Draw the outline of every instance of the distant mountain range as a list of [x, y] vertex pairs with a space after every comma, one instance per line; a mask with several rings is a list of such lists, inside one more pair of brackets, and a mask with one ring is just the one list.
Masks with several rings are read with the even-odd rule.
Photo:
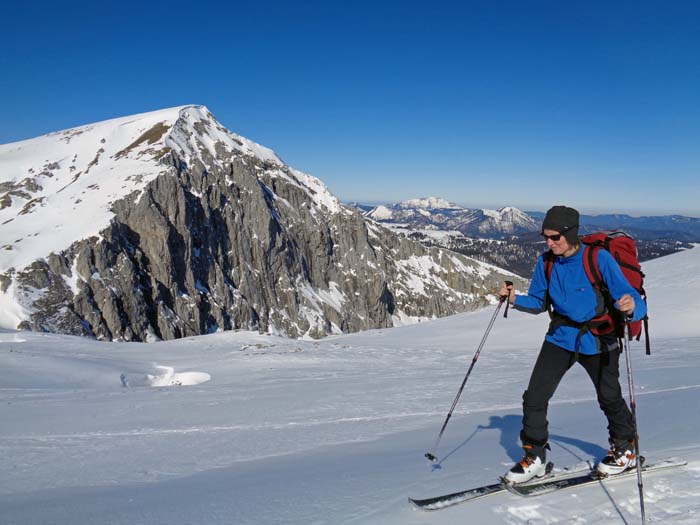
[[[401, 235], [430, 247], [440, 246], [526, 277], [530, 276], [536, 260], [545, 248], [540, 233], [541, 225], [545, 212], [524, 212], [512, 207], [505, 207], [497, 210], [479, 209], [468, 209], [437, 197], [423, 199], [413, 199], [393, 204], [374, 206], [354, 204], [365, 215]], [[636, 217], [609, 214], [596, 216], [581, 215], [581, 232], [621, 229], [636, 237], [640, 261], [648, 260], [689, 248], [693, 242], [700, 242], [700, 219], [680, 216]]]
[[[504, 207], [497, 210], [465, 208], [439, 197], [430, 197], [371, 207], [365, 205], [353, 204], [369, 218], [381, 223], [400, 225], [417, 230], [447, 230], [459, 232], [464, 236], [497, 239], [509, 238], [514, 235], [534, 239], [539, 233], [545, 213], [537, 211], [522, 211], [514, 207]], [[688, 242], [700, 242], [700, 219], [678, 215], [633, 217], [625, 214], [606, 214], [602, 215], [581, 215], [581, 233], [609, 229], [622, 229], [639, 239], [649, 240], [656, 239], [672, 239]]]
[[[595, 231], [603, 229], [622, 229], [639, 239], [649, 239], [670, 238], [690, 242], [700, 242], [700, 218], [677, 215], [632, 217], [624, 214], [604, 214], [600, 215], [582, 215], [580, 220], [583, 232]], [[544, 217], [544, 212], [526, 212], [540, 223]]]
[[381, 205], [365, 212], [365, 216], [378, 222], [405, 224], [418, 229], [433, 229], [457, 231], [466, 236], [473, 236], [494, 238], [536, 231], [538, 227], [537, 222], [527, 214], [513, 207], [504, 207], [497, 210], [481, 209], [467, 209], [441, 198], [431, 197], [430, 198], [406, 200], [392, 205]]

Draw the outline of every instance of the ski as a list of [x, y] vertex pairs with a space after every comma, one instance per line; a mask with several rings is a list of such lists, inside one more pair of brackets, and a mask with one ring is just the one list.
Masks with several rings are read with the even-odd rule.
[[[631, 468], [619, 474], [608, 476], [600, 476], [593, 470], [575, 475], [570, 475], [553, 479], [544, 480], [539, 482], [526, 484], [506, 485], [506, 490], [524, 497], [530, 497], [542, 495], [563, 489], [601, 482], [613, 481], [620, 478], [626, 478], [637, 474], [636, 468]], [[651, 472], [685, 466], [687, 462], [682, 460], [672, 459], [668, 459], [648, 464], [642, 464], [642, 472]]]
[[[589, 484], [601, 481], [612, 481], [619, 478], [631, 476], [636, 474], [636, 469], [634, 468], [617, 475], [602, 478], [597, 475], [597, 471], [588, 468], [573, 470], [565, 470], [552, 474], [553, 464], [548, 462], [547, 469], [547, 474], [543, 477], [524, 483], [514, 485], [502, 482], [495, 483], [449, 494], [423, 499], [409, 498], [409, 502], [415, 507], [421, 510], [428, 511], [440, 510], [487, 496], [505, 492], [509, 492], [526, 497], [531, 497], [553, 492], [562, 489]], [[645, 464], [642, 468], [643, 472], [651, 472], [685, 466], [688, 462], [671, 458], [650, 464]]]
[[[504, 492], [507, 490], [502, 481], [492, 484], [448, 494], [425, 499], [419, 499], [409, 498], [409, 502], [417, 508], [426, 511], [440, 510], [448, 507], [494, 494]], [[583, 471], [581, 471], [552, 474], [553, 465], [551, 462], [547, 464], [547, 468], [545, 476], [529, 483], [540, 483], [549, 480], [553, 480], [563, 476], [570, 476]]]
[[501, 482], [449, 494], [425, 499], [417, 499], [409, 498], [409, 502], [419, 509], [427, 511], [439, 510], [489, 495], [502, 492], [506, 490]]

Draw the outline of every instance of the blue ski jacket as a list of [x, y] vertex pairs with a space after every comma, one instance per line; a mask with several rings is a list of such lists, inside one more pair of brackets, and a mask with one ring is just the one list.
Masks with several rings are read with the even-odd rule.
[[[596, 292], [584, 269], [583, 256], [584, 251], [583, 247], [570, 257], [555, 257], [549, 287], [549, 297], [553, 310], [578, 323], [588, 321], [596, 316], [596, 310], [601, 300], [600, 294]], [[598, 250], [598, 264], [602, 277], [615, 301], [624, 295], [629, 294], [634, 298], [635, 304], [632, 321], [643, 319], [647, 312], [646, 305], [638, 293], [629, 283], [612, 255], [604, 250]], [[521, 311], [538, 314], [546, 310], [545, 297], [548, 287], [544, 267], [544, 253], [538, 259], [527, 295], [517, 295], [513, 307]], [[560, 325], [550, 329], [544, 339], [571, 352], [575, 352], [580, 330], [576, 326]], [[578, 351], [582, 354], [591, 355], [608, 349], [604, 346], [616, 345], [616, 341], [601, 341], [605, 337], [598, 337], [587, 331], [580, 339]]]

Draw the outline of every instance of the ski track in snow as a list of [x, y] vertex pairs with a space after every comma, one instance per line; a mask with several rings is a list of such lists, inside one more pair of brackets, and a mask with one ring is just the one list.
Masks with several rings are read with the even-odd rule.
[[[444, 412], [417, 412], [371, 416], [319, 419], [306, 419], [302, 421], [291, 421], [284, 423], [270, 423], [255, 425], [250, 424], [232, 425], [212, 425], [177, 428], [147, 428], [124, 431], [57, 434], [39, 435], [12, 435], [11, 440], [32, 440], [46, 442], [66, 440], [92, 440], [100, 438], [108, 438], [138, 436], [153, 436], [171, 434], [215, 433], [238, 431], [284, 430], [293, 427], [307, 428], [346, 423], [365, 423], [377, 421], [385, 421], [390, 422], [407, 418], [440, 417]], [[469, 414], [490, 413], [503, 411], [518, 410], [518, 405], [495, 405], [468, 411]], [[700, 388], [700, 384], [653, 390], [637, 393], [637, 397], [662, 393]], [[572, 404], [571, 400], [551, 402], [551, 405], [565, 405]], [[577, 399], [577, 402], [595, 401], [595, 397]], [[151, 386], [172, 386], [172, 382], [168, 379], [167, 385], [148, 385]], [[456, 410], [453, 415], [465, 415], [465, 413]], [[158, 384], [163, 380], [158, 379]], [[172, 376], [177, 377], [177, 373]]]

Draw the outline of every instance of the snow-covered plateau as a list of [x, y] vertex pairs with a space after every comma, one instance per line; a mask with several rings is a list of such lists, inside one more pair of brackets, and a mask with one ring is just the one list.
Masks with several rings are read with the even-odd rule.
[[[506, 492], [430, 514], [412, 509], [406, 497], [427, 497], [495, 482], [521, 455], [518, 439], [521, 397], [548, 322], [546, 315], [534, 316], [514, 311], [497, 319], [438, 449], [439, 463], [433, 466], [423, 457], [432, 445], [494, 310], [490, 309], [402, 327], [303, 341], [239, 331], [154, 343], [102, 343], [70, 336], [5, 330], [0, 332], [0, 518], [1, 524], [272, 524], [283, 523], [470, 524], [640, 523], [640, 509], [636, 476], [526, 499]], [[643, 343], [632, 342], [632, 354], [641, 450], [651, 460], [677, 456], [688, 461], [686, 468], [644, 475], [644, 496], [649, 523], [695, 524], [700, 522], [700, 421], [697, 408], [700, 380], [700, 247], [645, 263], [649, 301], [652, 356], [645, 356]], [[550, 406], [551, 453], [556, 469], [591, 464], [608, 450], [605, 421], [597, 405], [592, 385], [581, 367], [575, 366], [563, 380]], [[623, 363], [622, 385], [628, 396]]]

